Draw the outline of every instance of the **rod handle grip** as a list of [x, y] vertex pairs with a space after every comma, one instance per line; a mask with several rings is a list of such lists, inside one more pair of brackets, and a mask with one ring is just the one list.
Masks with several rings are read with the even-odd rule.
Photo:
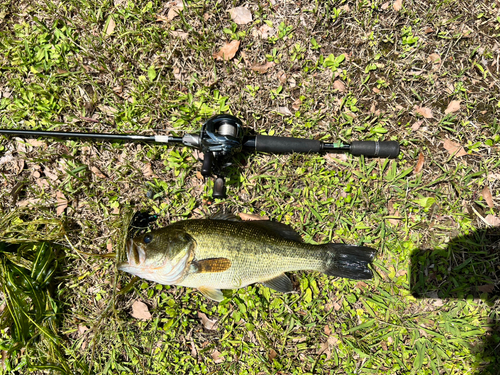
[[350, 154], [357, 156], [363, 155], [368, 157], [391, 158], [395, 158], [399, 155], [400, 151], [400, 144], [396, 141], [383, 141], [379, 142], [373, 141], [353, 141], [350, 145]]
[[315, 140], [287, 137], [266, 136], [262, 135], [257, 135], [255, 138], [255, 151], [274, 153], [277, 154], [300, 153], [316, 153], [322, 151], [322, 142]]

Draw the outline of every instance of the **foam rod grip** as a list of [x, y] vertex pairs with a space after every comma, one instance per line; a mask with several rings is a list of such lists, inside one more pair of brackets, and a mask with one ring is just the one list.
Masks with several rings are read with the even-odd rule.
[[322, 151], [322, 142], [315, 140], [287, 137], [281, 137], [257, 135], [255, 139], [255, 150], [257, 151], [282, 154], [291, 153], [316, 153]]
[[399, 155], [400, 149], [400, 144], [396, 141], [384, 141], [380, 142], [370, 141], [353, 141], [350, 146], [350, 154], [357, 156], [363, 155], [368, 157], [391, 158], [395, 158]]

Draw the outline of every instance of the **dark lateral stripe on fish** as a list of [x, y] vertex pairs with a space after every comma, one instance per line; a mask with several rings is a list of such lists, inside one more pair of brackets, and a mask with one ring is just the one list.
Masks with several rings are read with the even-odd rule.
[[193, 261], [192, 265], [193, 265], [198, 273], [204, 273], [223, 272], [231, 267], [231, 261], [226, 258], [208, 258], [210, 259], [205, 259], [197, 261]]

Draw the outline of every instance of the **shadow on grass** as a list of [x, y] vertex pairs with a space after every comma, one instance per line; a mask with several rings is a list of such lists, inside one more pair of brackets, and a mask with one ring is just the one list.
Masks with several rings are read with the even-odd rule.
[[479, 374], [487, 374], [496, 375], [500, 373], [500, 311], [498, 307], [498, 301], [500, 297], [500, 228], [492, 228], [476, 231], [469, 235], [454, 238], [444, 250], [420, 249], [413, 252], [411, 257], [410, 280], [411, 293], [417, 298], [448, 299], [464, 300], [479, 299], [489, 306], [487, 325], [487, 332], [482, 343], [472, 349], [476, 354], [475, 363]]

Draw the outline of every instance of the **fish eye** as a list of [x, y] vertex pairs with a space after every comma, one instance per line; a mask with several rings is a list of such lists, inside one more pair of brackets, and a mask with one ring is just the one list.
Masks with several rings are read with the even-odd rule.
[[144, 243], [148, 244], [152, 241], [153, 237], [152, 235], [148, 234], [146, 235], [145, 235], [143, 240], [144, 242]]

